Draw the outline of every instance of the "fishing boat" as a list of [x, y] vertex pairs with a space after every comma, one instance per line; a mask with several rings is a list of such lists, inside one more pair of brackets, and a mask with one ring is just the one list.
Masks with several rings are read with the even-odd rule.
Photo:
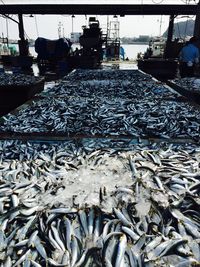
[[155, 37], [155, 38], [150, 40], [149, 43], [149, 48], [148, 46], [147, 50], [144, 55], [144, 58], [150, 58], [148, 57], [154, 58], [152, 57], [161, 58], [163, 57], [166, 45], [166, 39], [162, 37]]
[[[149, 45], [146, 51], [143, 55], [139, 54], [137, 59], [138, 63], [138, 68], [145, 72], [150, 74], [159, 79], [165, 80], [166, 79], [174, 79], [177, 73], [178, 60], [177, 59], [175, 54], [171, 57], [166, 58], [165, 54], [166, 48], [166, 39], [162, 37], [154, 37], [156, 38], [149, 40]], [[174, 48], [173, 46], [172, 51], [175, 51], [175, 46]]]

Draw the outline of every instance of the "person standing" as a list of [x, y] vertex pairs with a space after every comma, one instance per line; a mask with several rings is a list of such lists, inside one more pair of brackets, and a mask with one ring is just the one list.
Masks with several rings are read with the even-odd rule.
[[198, 40], [197, 39], [196, 37], [191, 37], [189, 41], [186, 44], [181, 50], [179, 56], [179, 66], [180, 74], [181, 78], [188, 77], [193, 77], [194, 75], [195, 64], [198, 64], [199, 62], [199, 50], [195, 44], [196, 44]]

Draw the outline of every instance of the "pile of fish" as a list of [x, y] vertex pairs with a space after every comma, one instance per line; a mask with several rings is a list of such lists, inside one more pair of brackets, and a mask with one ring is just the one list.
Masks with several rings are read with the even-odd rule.
[[178, 79], [174, 79], [172, 82], [181, 87], [189, 91], [196, 92], [200, 92], [200, 79], [199, 79], [195, 77], [190, 77], [192, 78], [187, 77], [186, 78]]
[[48, 133], [61, 134], [67, 136], [115, 136], [152, 137], [175, 138], [188, 138], [199, 139], [200, 133], [200, 111], [196, 108], [187, 103], [180, 103], [172, 101], [160, 101], [153, 99], [130, 100], [101, 98], [82, 98], [46, 97], [44, 98], [35, 100], [29, 105], [23, 107], [13, 114], [9, 114], [3, 118], [0, 127], [0, 132], [31, 133]]
[[[2, 267], [33, 266], [111, 266], [119, 267], [150, 266], [199, 266], [200, 262], [200, 172], [199, 168], [200, 158], [200, 149], [193, 145], [176, 146], [161, 144], [160, 146], [153, 144], [148, 147], [140, 145], [136, 146], [132, 149], [124, 149], [115, 148], [116, 144], [110, 143], [111, 148], [95, 149], [95, 142], [89, 146], [68, 142], [52, 144], [38, 143], [25, 143], [17, 141], [1, 141], [0, 146], [1, 153], [0, 164], [1, 175], [0, 184], [0, 262]], [[95, 205], [87, 201], [77, 201], [77, 193], [71, 198], [71, 202], [66, 201], [73, 190], [79, 188], [81, 194], [90, 188], [84, 186], [84, 179], [90, 179], [91, 186], [93, 177], [82, 171], [87, 169], [92, 173], [97, 168], [102, 169], [102, 178], [113, 165], [113, 176], [117, 172], [119, 176], [118, 180], [123, 179], [124, 170], [128, 171], [130, 180], [127, 186], [118, 185], [111, 190], [99, 180], [99, 185], [94, 192], [97, 196]], [[77, 179], [77, 173], [80, 169], [77, 185], [66, 190], [65, 186], [71, 174]], [[117, 159], [119, 164], [114, 166]]]
[[149, 79], [152, 79], [151, 75], [149, 75], [138, 70], [129, 69], [125, 70], [113, 69], [99, 69], [93, 70], [85, 69], [78, 69], [71, 72], [71, 73], [63, 78], [63, 80], [70, 81], [74, 81], [72, 82], [79, 80], [77, 81], [83, 80], [81, 81], [92, 80], [132, 80], [134, 81], [135, 79], [149, 77]]
[[40, 77], [32, 76], [33, 75], [18, 74], [0, 73], [0, 86], [25, 86], [37, 83], [37, 82], [42, 79]]
[[90, 98], [99, 97], [119, 98], [128, 99], [156, 98], [169, 99], [176, 99], [177, 95], [174, 91], [162, 83], [152, 79], [152, 77], [136, 70], [95, 70], [91, 71], [87, 70], [78, 70], [73, 72], [69, 75], [63, 78], [60, 83], [56, 86], [52, 88], [47, 88], [44, 92], [39, 95], [46, 95], [55, 97], [56, 96], [61, 97], [59, 96], [67, 97], [71, 96], [76, 97], [92, 97]]

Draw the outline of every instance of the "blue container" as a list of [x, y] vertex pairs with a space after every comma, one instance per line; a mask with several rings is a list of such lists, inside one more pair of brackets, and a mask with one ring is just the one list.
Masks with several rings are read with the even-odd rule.
[[15, 74], [20, 74], [21, 72], [21, 67], [12, 67], [12, 73]]
[[59, 61], [58, 64], [58, 72], [60, 73], [64, 73], [68, 72], [69, 69], [68, 64], [67, 62], [63, 61]]
[[0, 73], [4, 73], [5, 71], [3, 67], [0, 67]]

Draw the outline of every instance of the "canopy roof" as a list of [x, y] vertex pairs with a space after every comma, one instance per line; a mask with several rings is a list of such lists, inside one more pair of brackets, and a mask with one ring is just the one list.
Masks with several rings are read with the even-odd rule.
[[196, 15], [198, 9], [196, 4], [183, 4], [183, 0], [181, 5], [178, 0], [173, 2], [178, 4], [167, 4], [171, 2], [170, 0], [162, 0], [162, 4], [154, 4], [158, 0], [150, 0], [152, 1], [144, 0], [140, 1], [140, 4], [135, 4], [139, 2], [138, 0], [132, 1], [128, 0], [124, 1], [114, 0], [116, 1], [105, 1], [79, 0], [70, 0], [72, 1], [64, 0], [57, 0], [55, 5], [55, 0], [42, 0], [38, 1], [34, 0], [30, 1], [27, 0], [15, 1], [15, 4], [10, 4], [14, 2], [10, 0], [0, 0], [1, 3], [0, 8], [0, 14], [65, 14], [86, 15], [84, 14], [93, 15], [122, 15], [120, 16], [129, 15]]
[[195, 1], [193, 0], [147, 0], [55, 0], [13, 0], [0, 0], [0, 5], [7, 4], [13, 4], [13, 2], [16, 4], [62, 4], [163, 4], [161, 5], [168, 4], [184, 4], [188, 3], [191, 4], [195, 4]]

